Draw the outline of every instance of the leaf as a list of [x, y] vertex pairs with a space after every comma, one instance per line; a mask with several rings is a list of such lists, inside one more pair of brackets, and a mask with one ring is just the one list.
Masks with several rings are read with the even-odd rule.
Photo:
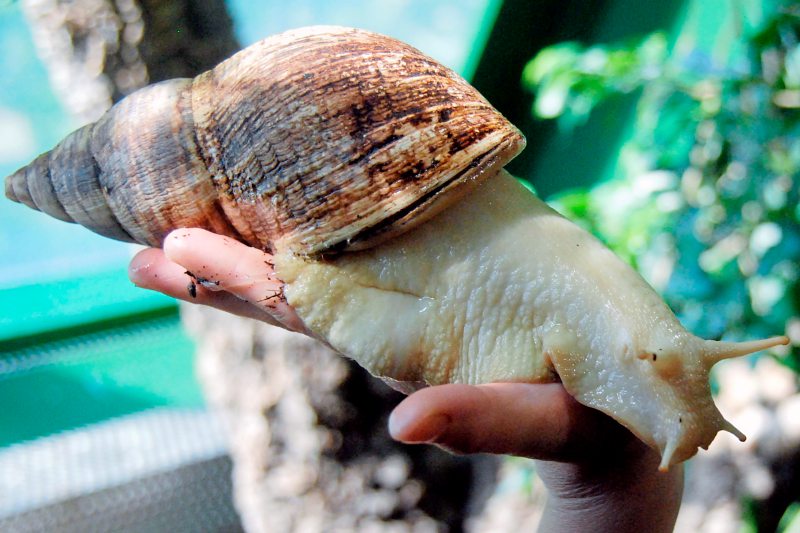
[[578, 46], [576, 43], [569, 42], [545, 48], [538, 53], [535, 58], [528, 62], [523, 71], [522, 75], [523, 83], [530, 88], [532, 88], [541, 83], [548, 77], [555, 75], [556, 73], [570, 70], [575, 64], [578, 54]]

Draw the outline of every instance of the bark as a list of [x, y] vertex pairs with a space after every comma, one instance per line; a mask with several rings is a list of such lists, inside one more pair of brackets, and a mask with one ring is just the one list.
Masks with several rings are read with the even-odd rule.
[[69, 112], [83, 122], [95, 121], [117, 100], [126, 94], [148, 83], [147, 69], [138, 49], [143, 37], [144, 25], [138, 5], [131, 0], [122, 0], [115, 3], [105, 0], [23, 0], [22, 6], [28, 20], [38, 53], [48, 70], [52, 87]]
[[493, 458], [459, 458], [432, 447], [413, 448], [397, 444], [389, 437], [386, 427], [387, 414], [402, 396], [368, 375], [363, 370], [314, 341], [272, 327], [220, 313], [194, 307], [185, 309], [184, 318], [190, 332], [200, 333], [199, 372], [211, 403], [226, 408], [231, 425], [237, 499], [247, 531], [460, 531], [477, 477], [485, 467], [492, 473]]

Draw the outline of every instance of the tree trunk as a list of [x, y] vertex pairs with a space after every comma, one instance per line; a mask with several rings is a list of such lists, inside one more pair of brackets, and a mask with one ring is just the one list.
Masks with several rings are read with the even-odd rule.
[[374, 531], [460, 531], [478, 468], [494, 465], [491, 458], [459, 458], [432, 447], [406, 447], [391, 440], [386, 429], [387, 414], [402, 396], [315, 341], [262, 324], [194, 307], [183, 310], [188, 330], [201, 334], [199, 372], [211, 404], [226, 407], [231, 425], [237, 502], [248, 532], [341, 530]]

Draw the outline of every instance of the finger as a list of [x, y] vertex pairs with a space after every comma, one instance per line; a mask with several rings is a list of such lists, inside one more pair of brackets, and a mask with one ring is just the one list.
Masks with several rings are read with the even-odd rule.
[[167, 259], [162, 250], [150, 248], [137, 253], [130, 263], [128, 272], [130, 280], [138, 287], [154, 290], [184, 301], [201, 304], [216, 308], [236, 315], [263, 321], [274, 325], [283, 326], [263, 309], [253, 305], [229, 293], [222, 291], [211, 291], [199, 284], [186, 273], [186, 268]]
[[617, 440], [632, 438], [629, 433], [605, 416], [576, 402], [560, 384], [540, 384], [498, 383], [478, 386], [458, 385], [443, 385], [420, 390], [404, 400], [390, 416], [389, 429], [395, 439], [408, 443], [421, 442], [433, 443], [459, 453], [491, 453], [515, 455], [547, 460], [574, 460], [580, 457], [594, 455]]
[[181, 265], [199, 280], [205, 288], [212, 291], [224, 290], [262, 309], [288, 329], [296, 331], [305, 331], [305, 326], [285, 299], [283, 292], [283, 282], [275, 275], [272, 255], [229, 238], [200, 229], [178, 229], [170, 233], [164, 241], [164, 253], [168, 259]]

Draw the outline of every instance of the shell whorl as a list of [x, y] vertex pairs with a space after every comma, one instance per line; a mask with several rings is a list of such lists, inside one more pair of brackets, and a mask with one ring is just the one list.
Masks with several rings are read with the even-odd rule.
[[265, 249], [283, 247], [305, 254], [362, 247], [411, 227], [449, 205], [473, 184], [502, 167], [525, 146], [521, 134], [459, 76], [411, 47], [393, 39], [361, 30], [331, 27], [313, 27], [282, 33], [253, 45], [192, 80], [170, 80], [138, 90], [114, 106], [99, 121], [74, 132], [52, 150], [6, 179], [6, 196], [64, 220], [72, 220], [106, 236], [160, 247], [166, 233], [178, 227], [203, 227]]

